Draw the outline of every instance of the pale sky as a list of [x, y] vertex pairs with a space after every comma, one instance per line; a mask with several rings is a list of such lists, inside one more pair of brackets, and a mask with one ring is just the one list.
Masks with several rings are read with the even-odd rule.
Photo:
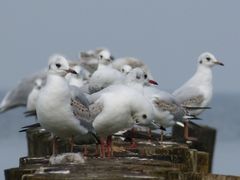
[[46, 66], [49, 56], [55, 53], [60, 53], [71, 59], [75, 59], [80, 51], [91, 49], [98, 47], [106, 47], [110, 49], [115, 57], [131, 56], [142, 59], [150, 68], [161, 89], [172, 90], [177, 88], [184, 82], [191, 77], [195, 70], [198, 56], [203, 52], [207, 51], [211, 52], [220, 60], [225, 63], [225, 67], [218, 67], [214, 68], [214, 91], [231, 93], [236, 92], [240, 92], [240, 84], [237, 78], [240, 77], [239, 69], [240, 63], [239, 57], [240, 49], [240, 1], [236, 0], [227, 1], [215, 0], [210, 1], [208, 0], [194, 1], [190, 0], [175, 1], [171, 0], [166, 1], [158, 0], [123, 0], [119, 1], [109, 0], [74, 0], [70, 1], [52, 0], [47, 0], [35, 1], [30, 0], [12, 1], [0, 0], [0, 82], [1, 84], [0, 89], [8, 89], [14, 86], [20, 78], [28, 75]]

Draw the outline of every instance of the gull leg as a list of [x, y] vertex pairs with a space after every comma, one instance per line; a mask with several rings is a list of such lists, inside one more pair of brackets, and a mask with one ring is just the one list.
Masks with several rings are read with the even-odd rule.
[[165, 130], [167, 129], [162, 126], [160, 126], [160, 144], [163, 144], [164, 135], [164, 131], [167, 131]]
[[130, 148], [136, 148], [137, 146], [134, 136], [135, 136], [135, 128], [132, 128], [131, 131], [131, 143]]
[[73, 152], [74, 142], [73, 138], [74, 140], [74, 137], [72, 135], [69, 139], [70, 148], [70, 152]]
[[84, 150], [83, 155], [86, 156], [88, 155], [87, 145], [84, 145]]
[[95, 156], [98, 157], [99, 155], [99, 144], [96, 144]]
[[189, 135], [189, 130], [188, 121], [185, 121], [184, 124], [184, 136], [185, 140], [190, 141], [197, 141], [197, 138], [191, 137]]
[[161, 129], [160, 138], [161, 145], [163, 142], [164, 132], [165, 131]]
[[109, 159], [112, 155], [112, 136], [111, 135], [107, 137], [107, 156]]
[[101, 138], [100, 140], [101, 144], [101, 146], [100, 150], [101, 150], [100, 154], [101, 158], [105, 158], [105, 140]]
[[148, 140], [150, 143], [152, 139], [152, 135], [150, 127], [148, 130]]
[[54, 155], [56, 155], [57, 147], [56, 142], [57, 140], [55, 139], [57, 139], [55, 135], [53, 135], [52, 146], [52, 155], [56, 156]]

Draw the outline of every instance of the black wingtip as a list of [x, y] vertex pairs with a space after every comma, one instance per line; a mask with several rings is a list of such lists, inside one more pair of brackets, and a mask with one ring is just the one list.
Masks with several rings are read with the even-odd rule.
[[25, 117], [36, 116], [37, 116], [36, 111], [34, 110], [32, 111], [25, 111], [24, 113]]
[[20, 129], [19, 132], [26, 132], [28, 129], [33, 128], [41, 127], [40, 123], [35, 123], [33, 124], [21, 127], [21, 131]]
[[211, 107], [195, 107], [187, 106], [183, 106], [185, 109], [190, 110], [194, 110], [207, 109], [211, 109]]

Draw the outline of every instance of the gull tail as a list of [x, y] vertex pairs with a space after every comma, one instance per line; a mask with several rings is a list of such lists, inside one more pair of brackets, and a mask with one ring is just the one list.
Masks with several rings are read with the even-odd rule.
[[35, 123], [33, 124], [21, 127], [21, 130], [18, 132], [26, 132], [28, 129], [33, 128], [41, 127], [40, 123]]

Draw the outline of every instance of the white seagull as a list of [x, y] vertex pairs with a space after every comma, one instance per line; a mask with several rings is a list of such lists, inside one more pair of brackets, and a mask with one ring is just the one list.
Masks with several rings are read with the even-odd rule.
[[36, 109], [36, 102], [40, 91], [43, 86], [44, 83], [42, 79], [39, 78], [35, 80], [34, 86], [31, 92], [29, 93], [27, 103], [26, 110], [29, 111], [35, 111]]
[[[173, 92], [173, 94], [178, 101], [179, 103], [188, 108], [189, 114], [197, 116], [198, 115], [206, 109], [210, 102], [212, 98], [213, 87], [212, 82], [212, 69], [215, 65], [219, 65], [224, 66], [224, 64], [216, 59], [214, 55], [210, 53], [206, 52], [199, 56], [198, 61], [197, 69], [194, 75], [185, 83], [179, 88]], [[185, 134], [185, 138], [188, 139], [188, 134], [187, 121], [186, 123]]]
[[[48, 131], [61, 138], [72, 138], [75, 136], [83, 135], [89, 133], [95, 136], [95, 132], [92, 126], [90, 118], [90, 113], [88, 107], [87, 101], [85, 100], [83, 95], [79, 92], [79, 94], [73, 94], [64, 76], [68, 73], [77, 73], [69, 68], [69, 64], [67, 60], [62, 56], [58, 55], [53, 55], [55, 56], [50, 57], [49, 63], [49, 67], [46, 84], [41, 90], [38, 97], [36, 105], [36, 111], [38, 119], [42, 127]], [[55, 153], [55, 149], [53, 149], [53, 153]], [[53, 143], [53, 148], [54, 148], [55, 143]]]
[[112, 63], [113, 59], [109, 51], [105, 50], [104, 50], [100, 52], [98, 56], [99, 62], [97, 70], [93, 73], [89, 81], [89, 90], [90, 94], [94, 93], [103, 89], [113, 84], [122, 82], [124, 78], [124, 75], [119, 71], [113, 68], [112, 67]]
[[[97, 93], [97, 100], [89, 106], [91, 114], [93, 121], [93, 126], [96, 132], [97, 136], [101, 137], [101, 145], [103, 154], [100, 155], [104, 156], [104, 150], [103, 145], [106, 138], [117, 132], [122, 130], [131, 128], [135, 124], [149, 124], [152, 119], [152, 109], [151, 105], [143, 95], [134, 89], [125, 85], [119, 84], [117, 85], [112, 85], [93, 95], [94, 97]], [[107, 146], [109, 147], [110, 142]]]

